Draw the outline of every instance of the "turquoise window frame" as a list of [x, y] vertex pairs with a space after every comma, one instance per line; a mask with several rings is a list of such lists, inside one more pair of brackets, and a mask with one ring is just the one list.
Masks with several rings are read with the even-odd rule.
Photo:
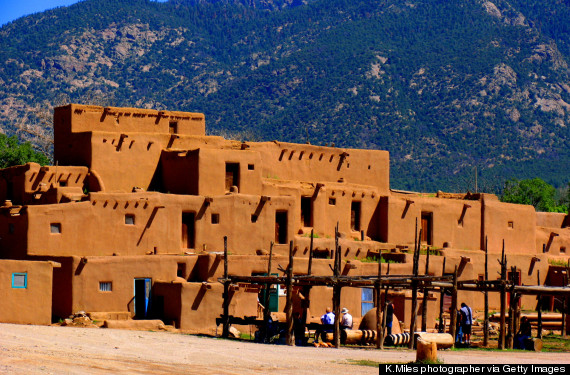
[[[19, 289], [27, 289], [27, 273], [12, 273], [12, 288]], [[24, 284], [23, 286], [19, 285], [15, 285], [15, 278], [18, 276], [23, 276], [24, 278]]]

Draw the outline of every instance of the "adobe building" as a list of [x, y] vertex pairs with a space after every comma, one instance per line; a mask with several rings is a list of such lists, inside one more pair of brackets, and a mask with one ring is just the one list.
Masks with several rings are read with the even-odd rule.
[[[312, 229], [314, 245], [313, 275], [330, 275], [337, 222], [343, 261], [343, 275], [376, 275], [377, 263], [369, 261], [382, 250], [390, 263], [390, 274], [410, 274], [416, 224], [422, 229], [422, 245], [440, 255], [430, 257], [429, 275], [449, 274], [458, 265], [460, 280], [479, 280], [483, 274], [485, 244], [488, 240], [490, 275], [496, 275], [498, 258], [504, 242], [509, 264], [518, 266], [520, 284], [536, 285], [539, 270], [541, 284], [559, 285], [564, 281], [554, 263], [566, 260], [566, 252], [570, 247], [570, 220], [567, 214], [537, 213], [532, 206], [503, 203], [491, 194], [425, 194], [391, 190], [389, 183], [389, 155], [387, 151], [347, 149], [277, 142], [241, 142], [206, 135], [204, 114], [70, 104], [54, 109], [55, 165], [43, 167], [33, 163], [0, 170], [0, 274], [4, 280], [0, 287], [15, 303], [1, 307], [0, 321], [13, 321], [14, 309], [30, 311], [17, 322], [47, 324], [46, 309], [55, 320], [83, 310], [105, 319], [138, 319], [157, 318], [186, 332], [216, 334], [216, 320], [222, 313], [222, 290], [224, 235], [228, 240], [230, 275], [266, 275], [269, 249], [272, 243], [275, 256], [271, 273], [283, 275], [277, 268], [288, 263], [289, 241], [293, 242], [295, 261], [293, 274], [306, 274]], [[229, 314], [237, 317], [258, 316], [259, 287], [240, 285], [233, 288]], [[375, 303], [370, 289], [342, 288], [341, 304], [357, 318], [364, 315]], [[332, 287], [313, 287], [309, 313], [317, 319], [332, 302]], [[409, 328], [409, 295], [399, 293], [396, 316]], [[460, 292], [458, 298], [478, 310], [484, 305], [481, 292]], [[284, 310], [285, 291], [278, 287], [272, 293], [271, 307], [275, 312]], [[429, 296], [427, 327], [434, 327], [439, 296]], [[41, 293], [51, 296], [51, 300], [35, 298], [36, 278], [43, 279]], [[537, 300], [532, 296], [522, 298], [523, 309], [535, 309]], [[499, 298], [490, 297], [491, 309], [499, 309]], [[9, 283], [15, 277], [20, 281], [25, 274], [30, 283]], [[300, 309], [298, 290], [294, 290], [295, 308]], [[388, 264], [382, 264], [383, 273], [388, 272]], [[544, 307], [555, 308], [552, 300]], [[419, 268], [424, 269], [424, 255]]]

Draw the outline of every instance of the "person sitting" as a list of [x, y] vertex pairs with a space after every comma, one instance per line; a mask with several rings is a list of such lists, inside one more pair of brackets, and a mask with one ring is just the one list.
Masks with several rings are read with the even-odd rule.
[[315, 334], [315, 343], [319, 343], [319, 337], [323, 336], [321, 337], [324, 342], [326, 339], [326, 333], [333, 332], [334, 329], [335, 315], [330, 307], [327, 307], [325, 314], [321, 316], [321, 326], [317, 330]]
[[514, 339], [514, 349], [526, 349], [525, 341], [532, 337], [532, 329], [531, 324], [527, 317], [525, 316], [521, 318], [520, 328]]
[[345, 345], [347, 336], [346, 330], [351, 330], [353, 327], [353, 319], [347, 308], [343, 308], [341, 312], [341, 314], [343, 314], [341, 319], [340, 326], [341, 332], [340, 330], [341, 344]]

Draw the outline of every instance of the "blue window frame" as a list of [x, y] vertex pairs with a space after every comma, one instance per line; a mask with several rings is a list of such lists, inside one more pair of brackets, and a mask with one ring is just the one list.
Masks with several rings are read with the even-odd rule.
[[27, 288], [27, 273], [12, 273], [12, 288], [16, 288], [25, 289]]

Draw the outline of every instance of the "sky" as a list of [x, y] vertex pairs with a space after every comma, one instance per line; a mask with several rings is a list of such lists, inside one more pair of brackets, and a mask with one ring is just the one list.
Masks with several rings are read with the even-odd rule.
[[[35, 13], [62, 6], [68, 6], [80, 1], [78, 0], [0, 0], [0, 26], [21, 17]], [[167, 1], [165, 0], [157, 0], [160, 1]]]

